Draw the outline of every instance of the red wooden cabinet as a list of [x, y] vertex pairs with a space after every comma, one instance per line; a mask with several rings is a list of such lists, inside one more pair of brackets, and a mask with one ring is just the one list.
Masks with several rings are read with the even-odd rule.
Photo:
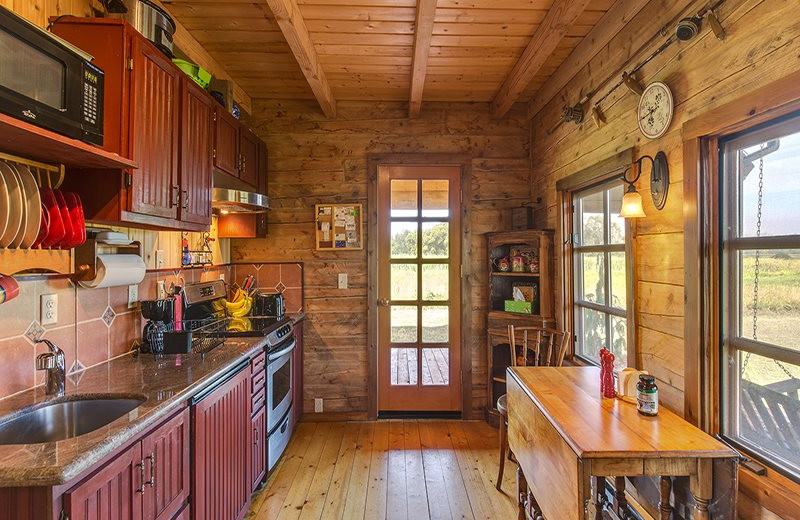
[[267, 470], [267, 454], [266, 439], [267, 437], [265, 408], [262, 406], [252, 417], [253, 448], [251, 458], [251, 488], [253, 491], [259, 488]]
[[153, 215], [173, 220], [177, 218], [180, 198], [180, 188], [178, 184], [178, 146], [180, 79], [182, 74], [165, 55], [142, 37], [131, 36], [133, 87], [131, 91], [131, 124], [128, 130], [133, 153], [131, 158], [139, 164], [139, 168], [132, 174], [129, 195], [130, 211], [141, 214]]
[[251, 419], [251, 371], [248, 365], [192, 406], [192, 416], [194, 437], [193, 466], [191, 485], [191, 517], [195, 520], [239, 520], [245, 516], [250, 503], [251, 489], [252, 424]]
[[214, 120], [215, 128], [214, 133], [215, 137], [213, 154], [214, 160], [214, 167], [223, 172], [236, 177], [239, 177], [239, 122], [221, 106], [215, 106]]
[[[75, 18], [67, 17], [58, 21], [52, 28], [54, 33], [93, 55], [94, 63], [105, 71], [104, 100], [104, 148], [139, 163], [139, 168], [112, 173], [107, 170], [79, 169], [76, 175], [67, 175], [63, 188], [80, 194], [87, 219], [112, 224], [133, 224], [164, 229], [207, 230], [211, 220], [211, 169], [207, 165], [211, 151], [211, 97], [200, 89], [188, 90], [185, 75], [164, 55], [131, 26], [118, 19]], [[187, 120], [195, 120], [195, 126], [187, 126]], [[203, 116], [210, 118], [207, 122], [198, 121]], [[200, 103], [201, 96], [207, 98], [205, 104]]]
[[142, 459], [140, 442], [134, 445], [107, 464], [99, 471], [63, 495], [63, 511], [65, 516], [71, 520], [103, 520], [107, 519], [132, 520], [141, 520], [144, 485], [144, 463]]
[[211, 224], [212, 163], [214, 101], [206, 92], [188, 78], [183, 78], [181, 82], [181, 117], [180, 168], [181, 201], [179, 214], [182, 221], [206, 225]]
[[240, 134], [239, 144], [240, 152], [240, 161], [239, 178], [254, 189], [258, 189], [259, 179], [259, 145], [261, 141], [255, 134], [245, 127], [240, 127]]
[[187, 408], [142, 439], [141, 446], [142, 457], [145, 462], [145, 483], [143, 497], [143, 520], [170, 520], [187, 503], [190, 491], [190, 431], [189, 412]]

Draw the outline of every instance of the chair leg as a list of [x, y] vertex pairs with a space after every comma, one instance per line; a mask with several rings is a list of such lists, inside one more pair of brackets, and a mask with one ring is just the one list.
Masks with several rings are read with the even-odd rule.
[[500, 445], [499, 468], [496, 485], [496, 489], [500, 491], [501, 487], [506, 456], [506, 452], [508, 449], [507, 428], [504, 417], [500, 417]]

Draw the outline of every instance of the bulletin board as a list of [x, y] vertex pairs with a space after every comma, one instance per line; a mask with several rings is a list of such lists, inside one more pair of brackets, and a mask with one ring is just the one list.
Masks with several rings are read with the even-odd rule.
[[315, 204], [316, 249], [341, 251], [348, 250], [363, 250], [363, 218], [362, 203], [350, 203], [348, 204]]

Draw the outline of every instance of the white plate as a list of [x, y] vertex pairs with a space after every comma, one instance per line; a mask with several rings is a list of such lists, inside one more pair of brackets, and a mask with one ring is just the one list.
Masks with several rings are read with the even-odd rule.
[[23, 249], [27, 249], [31, 247], [37, 238], [41, 223], [42, 206], [38, 183], [28, 167], [24, 165], [18, 165], [17, 171], [22, 181], [25, 199], [25, 209], [27, 224], [22, 241], [19, 247]]
[[8, 193], [9, 221], [3, 235], [0, 238], [0, 247], [7, 247], [11, 246], [18, 233], [22, 223], [23, 214], [23, 197], [22, 188], [16, 174], [6, 162], [0, 160], [0, 170], [2, 172]]
[[0, 238], [1, 240], [7, 227], [9, 219], [9, 198], [8, 189], [5, 182], [2, 170], [0, 170]]
[[18, 184], [21, 198], [20, 203], [20, 208], [21, 220], [19, 228], [15, 237], [9, 246], [11, 248], [19, 248], [24, 239], [27, 228], [27, 203], [24, 185], [21, 176], [14, 165], [10, 163], [6, 163], [6, 165], [12, 172], [15, 177]]

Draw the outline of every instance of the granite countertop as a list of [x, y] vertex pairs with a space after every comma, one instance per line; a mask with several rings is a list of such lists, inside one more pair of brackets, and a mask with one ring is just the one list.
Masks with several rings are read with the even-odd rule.
[[[264, 346], [265, 338], [231, 338], [204, 355], [194, 354], [153, 356], [148, 354], [122, 356], [67, 377], [65, 396], [60, 399], [45, 395], [43, 385], [0, 400], [0, 423], [49, 401], [60, 401], [116, 394], [120, 397], [147, 398], [141, 405], [109, 424], [84, 435], [56, 442], [32, 444], [0, 445], [0, 487], [43, 486], [63, 484], [73, 479], [108, 455], [165, 420], [184, 406], [190, 398], [223, 373], [235, 367]], [[288, 317], [295, 322], [302, 320], [303, 314]]]

